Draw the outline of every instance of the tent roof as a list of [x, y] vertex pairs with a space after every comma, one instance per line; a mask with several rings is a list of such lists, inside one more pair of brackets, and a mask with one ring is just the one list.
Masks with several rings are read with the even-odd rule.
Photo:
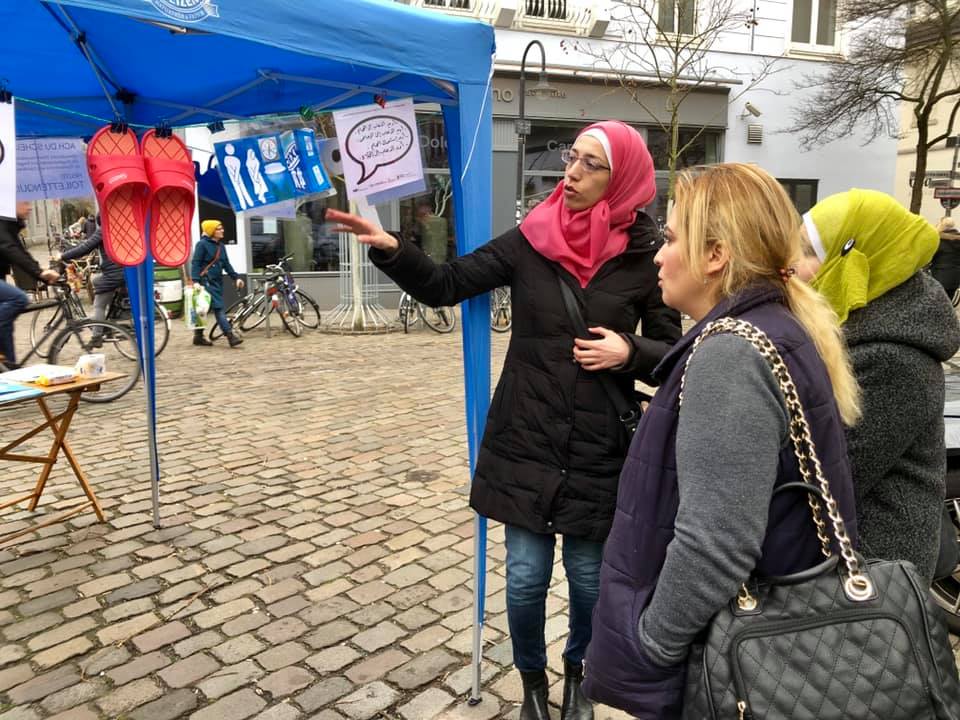
[[[5, 28], [0, 78], [18, 100], [17, 135], [87, 135], [116, 116], [104, 86], [121, 110], [120, 96], [133, 100], [126, 106], [125, 119], [133, 125], [152, 126], [162, 121], [178, 126], [298, 110], [303, 105], [325, 110], [372, 102], [376, 93], [388, 99], [411, 96], [418, 102], [457, 103], [457, 85], [486, 85], [490, 75], [494, 45], [493, 28], [479, 22], [411, 8], [388, 0], [63, 0], [0, 0], [0, 27]], [[216, 13], [195, 21], [177, 20], [159, 8], [195, 10], [197, 6], [216, 6]]]

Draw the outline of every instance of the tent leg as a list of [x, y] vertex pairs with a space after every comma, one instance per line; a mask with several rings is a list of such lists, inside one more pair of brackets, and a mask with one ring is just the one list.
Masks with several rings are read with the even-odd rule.
[[474, 615], [472, 669], [473, 673], [471, 694], [468, 700], [468, 706], [474, 706], [482, 702], [481, 689], [482, 649], [482, 631], [484, 619], [486, 567], [486, 518], [475, 513], [474, 522]]
[[159, 500], [159, 469], [156, 439], [155, 372], [154, 343], [152, 335], [153, 327], [153, 303], [152, 270], [148, 271], [146, 261], [137, 267], [137, 286], [139, 301], [139, 317], [141, 362], [145, 391], [149, 454], [154, 528], [160, 529]]

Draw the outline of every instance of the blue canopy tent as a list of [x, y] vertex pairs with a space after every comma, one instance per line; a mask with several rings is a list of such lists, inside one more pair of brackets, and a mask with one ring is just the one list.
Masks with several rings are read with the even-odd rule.
[[[490, 239], [492, 174], [490, 86], [495, 35], [489, 25], [410, 8], [388, 0], [116, 0], [0, 0], [0, 27], [5, 28], [0, 82], [16, 99], [17, 136], [87, 136], [118, 118], [138, 131], [163, 124], [178, 127], [298, 111], [303, 105], [322, 111], [372, 103], [376, 95], [389, 99], [412, 97], [415, 102], [440, 104], [444, 115], [454, 196], [458, 250], [465, 254]], [[485, 296], [463, 303], [466, 414], [471, 469], [475, 463], [490, 395], [489, 299]], [[155, 429], [153, 326], [141, 309], [151, 307], [150, 259], [128, 273], [146, 385], [155, 524], [159, 522], [159, 465]], [[486, 521], [478, 516], [475, 526], [475, 567], [474, 700], [479, 700], [479, 658], [484, 594]]]

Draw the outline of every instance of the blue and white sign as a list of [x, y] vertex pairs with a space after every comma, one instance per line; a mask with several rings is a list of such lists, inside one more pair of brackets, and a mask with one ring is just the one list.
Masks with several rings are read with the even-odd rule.
[[332, 185], [322, 165], [313, 130], [299, 129], [276, 134], [252, 136], [216, 143], [214, 147], [221, 180], [234, 211], [241, 212], [311, 195], [332, 193]]
[[16, 172], [16, 138], [14, 100], [8, 103], [0, 103], [0, 217], [15, 218], [16, 194], [15, 188]]
[[94, 192], [91, 186], [85, 160], [85, 145], [81, 139], [68, 137], [52, 137], [48, 138], [26, 138], [16, 141], [16, 196], [18, 200], [42, 200], [92, 196]]
[[170, 18], [182, 22], [198, 22], [210, 17], [219, 17], [217, 6], [209, 0], [146, 0], [161, 13]]

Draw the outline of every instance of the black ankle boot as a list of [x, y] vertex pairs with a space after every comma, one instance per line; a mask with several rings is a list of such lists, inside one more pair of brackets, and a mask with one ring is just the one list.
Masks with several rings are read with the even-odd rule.
[[520, 672], [523, 685], [523, 702], [518, 720], [550, 720], [548, 708], [548, 691], [546, 675], [545, 671]]
[[583, 670], [582, 663], [578, 664], [570, 663], [564, 660], [564, 685], [561, 716], [561, 720], [593, 720], [594, 715], [592, 705], [582, 692], [581, 685], [583, 678]]
[[204, 337], [204, 331], [201, 329], [195, 329], [194, 332], [193, 344], [200, 346], [211, 346], [213, 343]]
[[227, 333], [226, 336], [228, 340], [229, 347], [233, 348], [239, 346], [243, 341], [241, 338], [232, 333]]

